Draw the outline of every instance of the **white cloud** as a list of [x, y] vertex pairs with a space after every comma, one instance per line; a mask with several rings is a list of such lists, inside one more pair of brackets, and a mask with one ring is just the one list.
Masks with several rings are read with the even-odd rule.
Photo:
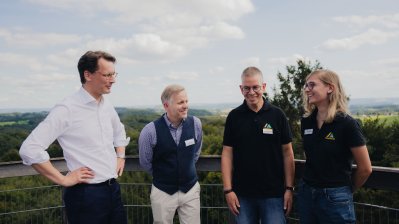
[[333, 20], [337, 22], [353, 25], [362, 27], [374, 25], [379, 25], [388, 28], [399, 28], [399, 13], [395, 13], [397, 14], [384, 15], [380, 15], [360, 16], [355, 15], [351, 16], [346, 16], [334, 17]]
[[105, 5], [104, 1], [90, 0], [86, 0], [82, 1], [78, 0], [59, 0], [55, 1], [47, 0], [24, 0], [33, 4], [35, 4], [40, 5], [54, 9], [67, 10], [65, 11], [74, 10], [75, 13], [79, 13], [85, 16], [93, 16], [96, 12], [101, 11], [104, 7], [105, 9]]
[[217, 66], [215, 67], [210, 69], [209, 72], [209, 73], [213, 75], [216, 74], [216, 75], [219, 74], [223, 73], [225, 70], [226, 69], [222, 66]]
[[[52, 105], [56, 102], [64, 98], [66, 94], [70, 94], [70, 90], [72, 85], [76, 84], [77, 80], [76, 75], [56, 73], [50, 73], [46, 74], [42, 73], [36, 73], [36, 74], [21, 76], [21, 74], [16, 74], [12, 77], [0, 77], [0, 81], [8, 85], [4, 87], [7, 94], [8, 100], [7, 104], [11, 106], [13, 105], [17, 105], [25, 107], [30, 107], [30, 105], [40, 105], [48, 107]], [[65, 93], [66, 90], [69, 93]]]
[[83, 49], [71, 48], [60, 52], [59, 53], [49, 54], [46, 58], [49, 64], [55, 65], [63, 67], [69, 67], [73, 66], [75, 68], [78, 58], [80, 58], [85, 51]]
[[16, 68], [22, 68], [26, 67], [30, 70], [37, 71], [52, 71], [57, 70], [57, 67], [43, 63], [33, 56], [17, 54], [13, 53], [0, 53], [0, 63], [3, 67], [12, 66], [12, 67], [19, 66]]
[[134, 78], [134, 79], [128, 81], [127, 83], [130, 85], [137, 85], [144, 86], [153, 85], [154, 83], [158, 83], [162, 81], [162, 78], [158, 76], [154, 76], [142, 75], [144, 76], [139, 76]]
[[249, 57], [251, 58], [247, 58], [240, 61], [240, 63], [243, 67], [247, 67], [251, 66], [260, 67], [260, 58], [258, 57]]
[[117, 63], [119, 64], [128, 65], [135, 65], [140, 63], [140, 61], [135, 59], [133, 59], [126, 57], [120, 56], [122, 57], [118, 57], [117, 59]]
[[30, 76], [30, 81], [39, 82], [39, 83], [48, 82], [48, 83], [64, 81], [70, 80], [76, 80], [76, 74], [67, 74], [53, 73], [51, 74], [37, 74]]
[[275, 67], [285, 66], [290, 65], [296, 65], [298, 60], [309, 61], [312, 59], [303, 56], [299, 54], [294, 54], [291, 56], [283, 57], [279, 57], [271, 58], [267, 60], [268, 65]]
[[203, 35], [203, 36], [207, 36], [213, 39], [230, 39], [228, 38], [235, 39], [240, 39], [244, 38], [245, 34], [243, 32], [239, 27], [228, 24], [224, 22], [220, 22], [207, 26], [201, 26], [199, 29], [199, 33]]
[[[192, 1], [170, 0], [166, 1], [162, 0], [148, 0], [144, 1], [136, 0], [127, 1], [123, 0], [115, 0], [111, 1], [103, 0], [60, 0], [56, 1], [48, 0], [26, 0], [33, 4], [37, 4], [52, 8], [66, 10], [72, 10], [81, 13], [86, 13], [93, 14], [97, 12], [113, 12], [116, 14], [120, 15], [120, 18], [129, 18], [128, 22], [134, 22], [141, 21], [145, 19], [152, 18], [163, 15], [171, 15], [185, 12], [194, 15], [203, 15], [207, 18], [215, 20], [222, 19], [237, 19], [242, 15], [253, 11], [254, 7], [250, 0], [210, 0]], [[120, 21], [127, 21], [121, 19]]]
[[398, 67], [399, 65], [399, 58], [384, 58], [386, 59], [381, 59], [370, 62], [374, 65], [390, 66], [394, 66]]
[[111, 51], [116, 54], [120, 53], [124, 56], [128, 56], [136, 61], [143, 60], [161, 61], [162, 62], [175, 60], [186, 55], [194, 49], [206, 47], [211, 41], [218, 41], [226, 39], [241, 39], [245, 37], [245, 33], [234, 22], [244, 15], [254, 11], [254, 7], [251, 0], [210, 0], [192, 1], [170, 0], [166, 1], [162, 0], [150, 0], [144, 1], [134, 0], [130, 1], [120, 0], [109, 1], [91, 0], [72, 1], [66, 0], [57, 1], [57, 4], [50, 0], [29, 0], [31, 3], [45, 6], [50, 8], [71, 11], [82, 14], [91, 14], [108, 15], [105, 17], [101, 16], [101, 21], [106, 21], [105, 23], [110, 26], [125, 26], [137, 25], [133, 35], [127, 38], [114, 39], [114, 37], [107, 38], [92, 39], [85, 45], [90, 48], [99, 48]]
[[175, 81], [184, 81], [182, 80], [190, 81], [197, 80], [199, 76], [196, 72], [170, 72], [166, 77], [167, 79]]
[[399, 91], [397, 87], [397, 83], [399, 83], [399, 76], [397, 76], [398, 70], [381, 70], [381, 67], [376, 69], [371, 69], [366, 71], [360, 70], [347, 70], [337, 71], [340, 77], [347, 95], [353, 98], [366, 97], [370, 97], [374, 98], [378, 97], [397, 96], [399, 93]]
[[399, 37], [399, 31], [383, 31], [375, 29], [370, 29], [363, 33], [350, 37], [338, 39], [330, 39], [321, 44], [321, 48], [325, 50], [352, 50], [368, 44], [375, 45], [383, 44], [387, 42], [392, 39]]
[[154, 61], [162, 61], [173, 60], [179, 57], [181, 57], [187, 54], [187, 52], [184, 46], [178, 45], [163, 39], [159, 36], [155, 34], [142, 34], [134, 35], [129, 38], [118, 39], [110, 38], [104, 39], [100, 39], [89, 41], [86, 45], [88, 49], [102, 49], [106, 51], [112, 52], [116, 55], [121, 55], [126, 58], [129, 58], [134, 61], [145, 61], [149, 60]]
[[55, 46], [80, 43], [83, 39], [78, 35], [67, 34], [51, 33], [40, 33], [34, 32], [27, 30], [12, 30], [12, 31], [5, 29], [0, 29], [0, 39], [2, 39], [9, 45], [16, 47], [25, 47], [36, 48], [46, 46]]
[[73, 81], [74, 83], [77, 79], [76, 74], [68, 74], [54, 73], [51, 73], [47, 74], [34, 74], [26, 76], [23, 78], [16, 78], [7, 82], [11, 85], [19, 86], [17, 87], [35, 91], [37, 90], [40, 91], [43, 89], [47, 89], [58, 88], [60, 86], [59, 83], [64, 82], [68, 82]]
[[183, 55], [186, 53], [184, 47], [170, 42], [155, 34], [138, 34], [140, 35], [135, 35], [132, 40], [133, 41], [133, 45], [135, 46], [137, 50], [143, 53], [147, 53], [157, 55], [165, 55], [174, 56], [172, 55], [179, 56]]

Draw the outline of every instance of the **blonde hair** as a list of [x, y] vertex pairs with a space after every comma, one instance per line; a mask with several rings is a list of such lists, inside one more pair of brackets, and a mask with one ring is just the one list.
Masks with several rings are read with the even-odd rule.
[[[333, 91], [328, 95], [329, 101], [327, 112], [327, 116], [325, 122], [330, 124], [334, 119], [337, 113], [349, 114], [348, 105], [347, 107], [348, 101], [345, 92], [341, 83], [338, 75], [334, 72], [330, 70], [324, 69], [319, 69], [312, 72], [306, 77], [306, 81], [312, 76], [316, 76], [321, 81], [325, 84], [333, 87]], [[307, 95], [303, 89], [302, 93], [304, 110], [305, 112], [304, 116], [307, 117], [311, 115], [316, 108], [316, 106], [309, 103]]]
[[166, 86], [161, 95], [161, 100], [162, 104], [167, 103], [165, 102], [171, 103], [171, 101], [172, 95], [173, 95], [180, 92], [185, 90], [186, 89], [182, 86], [177, 84], [173, 84]]
[[261, 71], [256, 67], [247, 67], [242, 73], [241, 77], [242, 81], [243, 81], [245, 77], [250, 77], [258, 75], [260, 77], [259, 81], [260, 83], [258, 84], [262, 84], [263, 82], [263, 75]]

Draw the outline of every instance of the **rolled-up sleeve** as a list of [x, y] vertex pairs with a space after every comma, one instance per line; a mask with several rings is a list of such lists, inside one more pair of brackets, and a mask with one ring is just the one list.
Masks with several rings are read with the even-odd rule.
[[114, 141], [113, 139], [114, 147], [124, 147], [128, 145], [130, 141], [130, 137], [126, 137], [126, 133], [124, 125], [122, 124], [118, 115], [116, 111], [113, 108], [113, 118], [111, 119], [112, 121], [113, 131], [113, 135]]
[[156, 133], [155, 126], [153, 122], [147, 124], [142, 130], [139, 137], [139, 158], [141, 167], [146, 171], [151, 174], [152, 174], [152, 164], [153, 152], [153, 148], [156, 144], [157, 139], [156, 138]]
[[69, 110], [65, 106], [61, 105], [56, 105], [50, 112], [46, 118], [35, 128], [23, 143], [19, 151], [22, 160], [24, 165], [30, 165], [38, 163], [42, 163], [48, 161], [50, 157], [46, 150], [57, 138], [60, 135], [68, 128]]

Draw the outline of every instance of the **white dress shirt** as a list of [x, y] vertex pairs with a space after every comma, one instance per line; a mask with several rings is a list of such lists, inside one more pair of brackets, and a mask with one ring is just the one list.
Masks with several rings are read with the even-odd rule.
[[116, 156], [115, 147], [123, 147], [129, 144], [130, 138], [126, 138], [125, 130], [114, 108], [103, 96], [99, 104], [83, 87], [78, 91], [64, 100], [53, 108], [45, 119], [37, 126], [23, 143], [20, 150], [20, 155], [24, 164], [29, 165], [46, 162], [50, 157], [46, 150], [53, 142], [57, 139], [63, 150], [64, 157], [67, 164], [68, 169], [72, 171], [81, 167], [88, 167], [94, 171], [94, 178], [89, 183], [98, 183], [106, 181], [108, 179], [117, 177], [116, 168]]

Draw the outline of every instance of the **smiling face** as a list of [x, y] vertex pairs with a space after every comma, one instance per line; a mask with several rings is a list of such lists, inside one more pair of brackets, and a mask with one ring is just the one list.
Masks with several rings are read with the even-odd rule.
[[331, 94], [333, 90], [331, 85], [329, 85], [320, 80], [320, 79], [317, 74], [314, 74], [307, 78], [304, 88], [304, 91], [309, 103], [314, 105], [317, 107], [319, 107], [323, 105], [328, 105], [329, 103], [329, 94]]
[[111, 88], [112, 86], [115, 82], [115, 76], [110, 76], [107, 74], [114, 74], [115, 70], [114, 63], [110, 61], [108, 61], [102, 58], [101, 57], [98, 61], [98, 70], [92, 73], [88, 72], [90, 71], [85, 71], [84, 75], [85, 73], [86, 82], [84, 85], [85, 88], [94, 98], [99, 99], [102, 95], [103, 94], [107, 94], [111, 92]]
[[263, 94], [265, 90], [266, 86], [266, 84], [262, 82], [262, 77], [258, 74], [253, 74], [255, 75], [243, 76], [242, 79], [242, 85], [240, 85], [240, 88], [243, 95], [246, 101], [246, 102], [250, 108], [259, 108], [264, 105], [263, 104]]
[[168, 118], [171, 122], [175, 124], [180, 122], [187, 117], [188, 111], [188, 98], [185, 90], [172, 94], [172, 96], [169, 101], [164, 102], [164, 108], [167, 113]]

